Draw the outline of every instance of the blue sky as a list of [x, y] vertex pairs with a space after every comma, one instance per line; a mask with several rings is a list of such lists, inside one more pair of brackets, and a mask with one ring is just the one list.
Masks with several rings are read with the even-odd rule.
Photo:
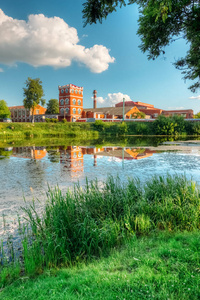
[[[101, 24], [87, 25], [84, 29], [82, 17], [82, 5], [84, 1], [78, 0], [74, 1], [64, 0], [28, 0], [0, 0], [0, 99], [4, 99], [9, 106], [22, 105], [23, 101], [23, 88], [27, 77], [42, 79], [46, 101], [52, 98], [58, 98], [58, 85], [64, 85], [70, 83], [84, 87], [84, 108], [92, 107], [92, 91], [96, 89], [99, 102], [97, 106], [108, 106], [113, 105], [124, 97], [128, 100], [139, 101], [153, 104], [156, 108], [169, 109], [191, 108], [196, 112], [200, 111], [200, 94], [192, 94], [188, 89], [190, 82], [184, 82], [181, 72], [175, 69], [172, 63], [185, 54], [188, 48], [184, 40], [179, 39], [166, 49], [165, 58], [161, 57], [154, 61], [147, 61], [147, 55], [142, 53], [139, 49], [140, 40], [136, 33], [137, 31], [138, 9], [136, 5], [131, 5], [121, 9], [111, 15]], [[189, 97], [196, 97], [194, 100]]]

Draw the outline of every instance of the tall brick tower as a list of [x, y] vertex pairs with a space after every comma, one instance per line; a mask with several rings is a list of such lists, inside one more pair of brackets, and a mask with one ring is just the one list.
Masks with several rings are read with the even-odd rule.
[[68, 122], [72, 122], [75, 121], [81, 117], [83, 108], [83, 87], [79, 87], [72, 84], [68, 84], [63, 86], [58, 86], [59, 92], [59, 120], [61, 120], [65, 118]]
[[95, 89], [93, 92], [93, 102], [94, 100], [93, 104], [93, 108], [96, 109], [97, 107], [97, 92]]

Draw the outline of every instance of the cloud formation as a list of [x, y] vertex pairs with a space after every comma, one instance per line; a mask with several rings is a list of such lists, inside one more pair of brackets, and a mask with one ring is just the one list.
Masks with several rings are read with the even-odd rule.
[[127, 95], [120, 92], [116, 93], [111, 94], [110, 92], [106, 98], [101, 97], [97, 97], [97, 102], [103, 106], [107, 107], [108, 106], [113, 106], [118, 103], [124, 100], [122, 99], [125, 98], [125, 101], [131, 101], [131, 100], [130, 96]]
[[189, 97], [189, 99], [196, 99], [200, 100], [200, 95], [196, 96]]
[[14, 19], [4, 14], [4, 13], [0, 8], [0, 63], [9, 65], [13, 65], [20, 61], [36, 67], [43, 66], [51, 66], [57, 68], [61, 68], [70, 66], [73, 60], [86, 66], [94, 73], [100, 73], [108, 69], [110, 63], [113, 63], [115, 59], [109, 55], [109, 49], [102, 45], [95, 45], [90, 48], [86, 48], [83, 46], [78, 44], [79, 40], [76, 28], [70, 27], [62, 18], [56, 17], [46, 18], [43, 14], [31, 15], [30, 14], [27, 21]]

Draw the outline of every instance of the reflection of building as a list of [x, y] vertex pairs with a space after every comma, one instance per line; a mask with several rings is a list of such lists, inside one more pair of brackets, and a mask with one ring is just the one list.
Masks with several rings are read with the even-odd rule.
[[[9, 109], [11, 113], [11, 118], [13, 122], [30, 122], [32, 119], [32, 110], [27, 109], [23, 106], [12, 106], [14, 107], [9, 107]], [[42, 115], [44, 115], [47, 109], [39, 105], [38, 104], [34, 110], [34, 117], [35, 121], [42, 121]]]
[[154, 155], [152, 154], [157, 152], [156, 151], [152, 151], [148, 149], [136, 148], [130, 148], [112, 147], [110, 148], [106, 147], [108, 148], [103, 148], [103, 150], [102, 152], [98, 152], [97, 151], [96, 156], [100, 156], [115, 157], [121, 159], [129, 160], [138, 159], [136, 160], [148, 157]]
[[38, 160], [43, 158], [45, 157], [47, 152], [45, 148], [43, 147], [14, 147], [12, 156], [15, 157], [21, 158], [34, 159]]
[[70, 122], [75, 121], [81, 117], [83, 108], [83, 87], [79, 87], [72, 84], [67, 84], [69, 85], [60, 86], [58, 87], [59, 91], [59, 111], [60, 115], [59, 116], [59, 120], [65, 119]]
[[81, 148], [76, 146], [69, 146], [64, 150], [60, 150], [60, 163], [65, 165], [65, 169], [66, 168], [72, 172], [72, 173], [83, 172], [83, 153]]

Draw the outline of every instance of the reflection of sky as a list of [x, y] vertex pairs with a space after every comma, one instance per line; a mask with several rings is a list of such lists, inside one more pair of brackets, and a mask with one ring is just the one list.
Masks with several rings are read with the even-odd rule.
[[16, 215], [16, 211], [24, 204], [23, 195], [29, 203], [33, 197], [42, 200], [36, 205], [41, 207], [46, 198], [46, 193], [48, 186], [53, 187], [57, 185], [64, 191], [79, 181], [80, 185], [85, 185], [85, 179], [92, 180], [96, 178], [101, 182], [105, 180], [108, 175], [119, 176], [124, 183], [128, 178], [137, 177], [143, 182], [149, 179], [154, 175], [179, 174], [185, 174], [188, 179], [192, 179], [200, 183], [199, 171], [200, 169], [200, 158], [195, 150], [187, 154], [180, 152], [168, 152], [156, 153], [151, 156], [138, 160], [123, 160], [118, 158], [106, 156], [97, 156], [96, 159], [97, 164], [94, 167], [94, 156], [87, 154], [83, 156], [84, 164], [83, 171], [72, 172], [70, 168], [66, 168], [65, 164], [53, 163], [48, 159], [48, 155], [40, 160], [34, 161], [35, 160], [13, 157], [6, 159], [0, 160], [0, 215], [4, 214], [11, 218]]

